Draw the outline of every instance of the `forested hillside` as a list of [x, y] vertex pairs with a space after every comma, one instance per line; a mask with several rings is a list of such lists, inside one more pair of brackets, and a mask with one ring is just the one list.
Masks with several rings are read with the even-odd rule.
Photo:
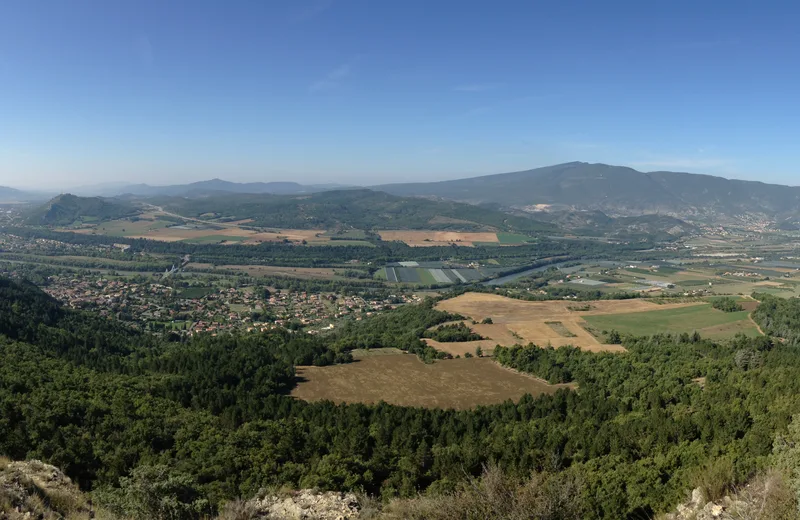
[[122, 476], [154, 474], [152, 467], [180, 483], [193, 504], [207, 504], [207, 509], [185, 509], [181, 518], [195, 518], [238, 496], [252, 496], [263, 486], [360, 490], [386, 498], [448, 491], [493, 462], [512, 476], [527, 477], [535, 470], [541, 477], [574, 482], [582, 518], [647, 518], [672, 507], [707, 473], [718, 475], [724, 486], [742, 482], [769, 462], [775, 440], [800, 410], [800, 354], [794, 346], [764, 338], [739, 337], [728, 343], [715, 343], [693, 335], [623, 338], [627, 354], [595, 354], [568, 348], [515, 347], [496, 351], [500, 363], [556, 381], [576, 381], [580, 391], [561, 390], [554, 394], [465, 411], [303, 402], [288, 397], [296, 364], [349, 362], [348, 349], [392, 341], [409, 346], [427, 327], [450, 317], [425, 305], [387, 313], [329, 337], [279, 331], [253, 335], [199, 336], [175, 343], [137, 333], [106, 319], [66, 310], [33, 287], [3, 280], [0, 293], [0, 453], [14, 459], [38, 458], [61, 467], [85, 489], [105, 490], [95, 496], [112, 502]]
[[80, 197], [69, 194], [63, 194], [56, 197], [43, 206], [33, 211], [28, 215], [27, 223], [35, 225], [67, 226], [81, 220], [88, 222], [111, 220], [134, 215], [138, 212], [133, 206], [126, 202], [115, 200], [104, 199], [100, 197]]
[[252, 226], [304, 229], [334, 229], [338, 228], [377, 229], [420, 229], [501, 230], [534, 233], [553, 232], [557, 227], [529, 218], [509, 215], [502, 212], [449, 201], [438, 201], [416, 198], [406, 198], [363, 189], [324, 192], [301, 196], [255, 195], [219, 195], [212, 197], [189, 199], [169, 199], [156, 202], [183, 216], [196, 217], [207, 214], [213, 214], [218, 217], [253, 219]]

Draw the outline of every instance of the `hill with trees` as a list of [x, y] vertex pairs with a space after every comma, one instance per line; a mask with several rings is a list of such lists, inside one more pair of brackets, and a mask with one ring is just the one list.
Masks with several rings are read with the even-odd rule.
[[419, 198], [400, 197], [381, 192], [362, 189], [329, 191], [299, 196], [283, 196], [263, 194], [218, 195], [211, 197], [184, 199], [173, 198], [155, 202], [182, 216], [195, 217], [212, 214], [214, 218], [243, 219], [253, 219], [252, 226], [304, 229], [428, 229], [491, 230], [515, 231], [525, 233], [550, 233], [556, 230], [556, 226], [523, 216], [514, 216], [503, 212], [450, 201], [436, 201]]
[[81, 197], [70, 194], [62, 194], [52, 199], [46, 204], [29, 213], [27, 223], [34, 225], [65, 226], [71, 225], [77, 221], [97, 222], [138, 215], [138, 209], [131, 204], [120, 200], [97, 197]]
[[[554, 381], [574, 381], [580, 389], [463, 411], [298, 401], [285, 394], [294, 383], [294, 365], [349, 362], [348, 349], [388, 341], [411, 346], [432, 325], [451, 318], [426, 305], [405, 307], [358, 323], [329, 337], [277, 330], [257, 334], [199, 335], [174, 342], [129, 329], [113, 320], [66, 309], [31, 285], [2, 280], [0, 292], [0, 453], [16, 461], [32, 457], [65, 469], [67, 475], [100, 504], [122, 508], [143, 491], [158, 499], [149, 504], [173, 504], [176, 518], [199, 519], [233, 498], [255, 496], [260, 488], [316, 488], [322, 490], [360, 490], [379, 497], [458, 496], [489, 466], [497, 466], [512, 480], [524, 478], [571, 488], [570, 518], [649, 518], [675, 507], [693, 487], [706, 486], [709, 493], [725, 493], [775, 461], [795, 479], [797, 459], [793, 442], [799, 427], [791, 418], [800, 412], [800, 353], [793, 344], [741, 336], [722, 344], [686, 334], [621, 338], [627, 354], [597, 354], [570, 348], [498, 347], [497, 360], [509, 367]], [[759, 317], [765, 324], [771, 310], [794, 317], [794, 307], [767, 306]], [[773, 317], [776, 333], [792, 323], [789, 318]]]

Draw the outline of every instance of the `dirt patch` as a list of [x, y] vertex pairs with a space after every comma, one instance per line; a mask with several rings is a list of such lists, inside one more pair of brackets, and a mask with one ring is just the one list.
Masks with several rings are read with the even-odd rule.
[[380, 238], [385, 241], [401, 241], [406, 243], [407, 245], [416, 247], [446, 245], [455, 244], [467, 246], [473, 246], [475, 242], [489, 242], [498, 243], [499, 241], [496, 233], [490, 232], [463, 232], [441, 231], [422, 231], [400, 230], [380, 231]]
[[489, 359], [483, 358], [443, 360], [430, 365], [422, 363], [415, 355], [399, 353], [395, 355], [358, 356], [354, 363], [324, 367], [298, 367], [298, 377], [302, 380], [292, 393], [294, 397], [308, 401], [329, 400], [339, 403], [376, 403], [382, 401], [395, 405], [434, 408], [468, 409], [480, 405], [498, 404], [509, 399], [517, 401], [524, 394], [538, 395], [550, 394], [561, 388], [573, 388], [575, 385], [552, 385], [539, 379], [507, 370]]
[[755, 310], [758, 306], [760, 302], [756, 301], [740, 301], [739, 304], [742, 308], [742, 309], [747, 311], [751, 311]]

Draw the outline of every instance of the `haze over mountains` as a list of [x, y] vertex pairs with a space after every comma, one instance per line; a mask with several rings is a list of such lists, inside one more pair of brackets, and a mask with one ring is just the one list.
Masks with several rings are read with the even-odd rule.
[[[550, 212], [598, 211], [613, 217], [637, 216], [655, 214], [691, 220], [736, 219], [745, 216], [757, 216], [780, 220], [800, 217], [800, 188], [729, 179], [707, 175], [665, 171], [643, 172], [627, 167], [576, 162], [523, 171], [438, 182], [376, 185], [370, 188], [400, 196], [435, 198], [490, 206], [500, 209], [538, 213], [544, 209]], [[214, 179], [181, 185], [153, 186], [144, 184], [124, 185], [107, 185], [94, 190], [89, 186], [73, 191], [79, 195], [88, 195], [149, 197], [162, 196], [193, 198], [216, 194], [261, 194], [294, 195], [346, 188], [340, 185], [304, 185], [294, 182], [259, 182], [239, 183]], [[36, 199], [33, 194], [0, 187], [0, 201]], [[587, 213], [586, 218], [594, 220], [603, 216]]]
[[505, 207], [534, 210], [537, 204], [552, 205], [565, 209], [598, 210], [613, 216], [631, 216], [647, 214], [664, 214], [682, 218], [734, 217], [743, 214], [762, 214], [773, 217], [794, 216], [800, 208], [800, 188], [766, 184], [760, 182], [733, 180], [707, 175], [673, 172], [642, 172], [627, 167], [573, 162], [525, 171], [438, 182], [380, 185], [373, 188], [398, 195], [436, 197], [478, 204], [498, 204]]

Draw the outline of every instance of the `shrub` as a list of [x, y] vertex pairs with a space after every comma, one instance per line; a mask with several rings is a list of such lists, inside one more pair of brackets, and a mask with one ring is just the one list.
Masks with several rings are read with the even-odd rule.
[[194, 481], [189, 475], [174, 471], [164, 464], [153, 466], [140, 466], [131, 471], [131, 477], [120, 477], [120, 487], [98, 491], [95, 495], [98, 501], [114, 513], [124, 517], [135, 518], [146, 518], [156, 520], [192, 520], [201, 518], [211, 513], [211, 509], [207, 501], [201, 498]]

